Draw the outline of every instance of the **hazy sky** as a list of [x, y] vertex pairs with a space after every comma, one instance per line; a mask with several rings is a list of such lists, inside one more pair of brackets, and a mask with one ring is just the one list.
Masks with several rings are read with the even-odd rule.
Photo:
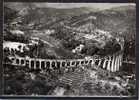
[[121, 6], [128, 5], [133, 5], [135, 4], [128, 3], [124, 4], [120, 3], [46, 3], [42, 4], [37, 4], [37, 6], [44, 7], [42, 6], [46, 7], [45, 6], [49, 7], [58, 8], [74, 8], [85, 7], [89, 7], [101, 9], [107, 9], [113, 7]]
[[[46, 7], [59, 8], [59, 9], [62, 8], [74, 8], [85, 7], [89, 7], [98, 9], [102, 10], [103, 9], [108, 9], [114, 7], [122, 6], [131, 5], [136, 5], [133, 3], [30, 3], [36, 5], [38, 7]], [[21, 6], [25, 4], [30, 4], [28, 3], [21, 3], [14, 2], [10, 3], [5, 3], [8, 4], [10, 6], [14, 6], [14, 7], [18, 6], [18, 8], [21, 4]]]

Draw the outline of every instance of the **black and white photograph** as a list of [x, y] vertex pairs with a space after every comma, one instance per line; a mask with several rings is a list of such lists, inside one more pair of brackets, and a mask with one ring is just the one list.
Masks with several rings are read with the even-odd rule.
[[66, 3], [34, 2], [5, 2], [3, 15], [4, 16], [3, 27], [3, 63], [4, 95], [17, 96], [41, 96], [70, 97], [131, 97], [136, 95], [136, 57], [135, 53], [136, 37], [136, 3]]

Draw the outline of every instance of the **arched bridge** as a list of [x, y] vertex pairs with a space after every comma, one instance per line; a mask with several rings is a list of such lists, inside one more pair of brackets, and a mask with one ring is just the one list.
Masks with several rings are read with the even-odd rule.
[[89, 58], [90, 59], [53, 59], [55, 60], [49, 59], [42, 59], [34, 58], [18, 57], [10, 57], [8, 58], [12, 61], [11, 64], [13, 65], [26, 66], [30, 68], [31, 69], [57, 69], [63, 67], [68, 67], [66, 68], [72, 67], [76, 67], [82, 65], [89, 65], [89, 64], [93, 65], [93, 64], [97, 65], [97, 66], [112, 72], [120, 71], [119, 70], [122, 65], [123, 54], [120, 52], [115, 53], [117, 54], [110, 55], [103, 57], [94, 56]]

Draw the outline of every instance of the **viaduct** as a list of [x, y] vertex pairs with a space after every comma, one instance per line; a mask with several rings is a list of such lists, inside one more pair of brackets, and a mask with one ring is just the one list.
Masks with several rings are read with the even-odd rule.
[[88, 59], [47, 59], [33, 58], [19, 57], [15, 57], [11, 56], [8, 58], [12, 61], [11, 62], [10, 64], [20, 66], [26, 66], [30, 68], [31, 69], [58, 69], [62, 67], [66, 67], [68, 68], [73, 67], [77, 67], [81, 65], [90, 65], [88, 64], [92, 65], [94, 64], [101, 68], [102, 68], [111, 72], [115, 72], [120, 70], [120, 68], [122, 65], [123, 53], [120, 51], [115, 54], [106, 56], [105, 57], [93, 56]]

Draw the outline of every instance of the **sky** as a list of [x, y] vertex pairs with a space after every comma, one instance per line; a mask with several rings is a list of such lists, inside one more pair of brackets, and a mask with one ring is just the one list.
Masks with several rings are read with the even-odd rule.
[[45, 4], [38, 4], [36, 5], [41, 7], [44, 6], [56, 8], [75, 8], [84, 7], [88, 7], [100, 9], [108, 9], [112, 7], [115, 7], [127, 5], [133, 5], [135, 4], [128, 3], [124, 4], [120, 3], [45, 3], [47, 4], [43, 3]]
[[[33, 4], [38, 7], [48, 7], [61, 9], [64, 8], [76, 8], [83, 7], [87, 7], [103, 10], [104, 9], [108, 9], [114, 7], [122, 6], [131, 5], [136, 5], [133, 3], [46, 3], [42, 2], [44, 3], [30, 3]], [[23, 5], [26, 4], [30, 4], [28, 3], [23, 3], [19, 2], [21, 3], [17, 2], [8, 2], [10, 3], [5, 3], [9, 6], [14, 6], [14, 7], [18, 6], [18, 7]]]

